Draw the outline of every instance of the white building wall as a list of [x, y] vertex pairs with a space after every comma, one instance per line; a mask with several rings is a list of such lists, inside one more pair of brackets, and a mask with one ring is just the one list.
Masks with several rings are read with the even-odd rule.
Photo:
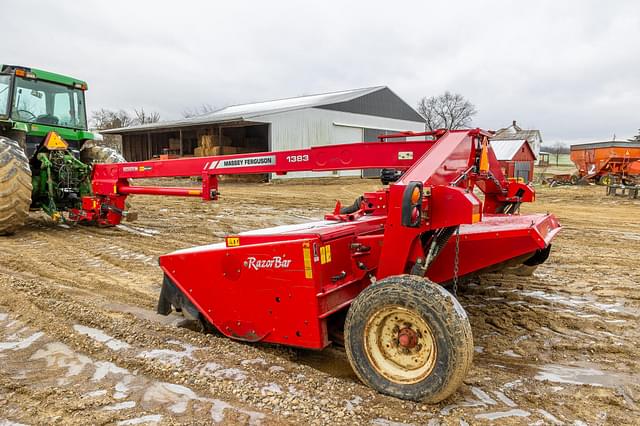
[[[257, 117], [252, 117], [250, 120], [270, 123], [271, 141], [271, 150], [276, 151], [307, 148], [312, 146], [356, 142], [362, 141], [364, 128], [368, 128], [398, 131], [424, 131], [424, 123], [336, 111], [317, 108], [309, 108], [300, 110], [279, 113]], [[285, 176], [273, 176], [273, 178], [342, 176], [361, 176], [361, 171], [341, 171], [337, 173], [328, 172], [318, 173], [309, 172], [291, 173]]]

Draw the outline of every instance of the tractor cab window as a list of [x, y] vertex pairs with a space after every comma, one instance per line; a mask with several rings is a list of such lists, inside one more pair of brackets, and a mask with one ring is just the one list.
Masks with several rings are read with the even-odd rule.
[[11, 75], [4, 75], [0, 74], [0, 117], [7, 116], [9, 108], [9, 101], [10, 87]]
[[86, 119], [84, 101], [84, 94], [82, 90], [63, 85], [37, 80], [16, 77], [11, 118], [20, 121], [80, 129], [86, 129]]

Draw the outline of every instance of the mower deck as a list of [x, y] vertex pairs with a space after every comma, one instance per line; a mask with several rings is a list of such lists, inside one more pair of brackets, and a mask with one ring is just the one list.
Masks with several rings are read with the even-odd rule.
[[[330, 343], [327, 321], [331, 316], [348, 307], [353, 299], [373, 281], [384, 236], [385, 216], [364, 216], [350, 222], [328, 220], [262, 229], [227, 237], [226, 242], [180, 250], [160, 257], [160, 265], [165, 274], [165, 301], [177, 307], [190, 304], [223, 334], [241, 340], [271, 342], [316, 349], [324, 348]], [[499, 215], [487, 216], [479, 223], [460, 226], [459, 247], [459, 276], [471, 274], [514, 259], [525, 260], [548, 248], [551, 240], [560, 229], [554, 216], [537, 214], [518, 216]], [[433, 281], [442, 283], [452, 280], [456, 240], [453, 236], [428, 270], [427, 275]]]

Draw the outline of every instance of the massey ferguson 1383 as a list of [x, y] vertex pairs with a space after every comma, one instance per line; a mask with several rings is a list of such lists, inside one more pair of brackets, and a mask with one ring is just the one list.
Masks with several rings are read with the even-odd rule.
[[[362, 381], [378, 391], [401, 398], [435, 403], [446, 398], [461, 384], [472, 362], [473, 340], [469, 318], [455, 296], [460, 279], [503, 268], [529, 273], [548, 258], [552, 240], [561, 228], [555, 217], [549, 214], [519, 215], [520, 203], [534, 201], [535, 195], [531, 185], [506, 181], [484, 131], [477, 129], [456, 131], [406, 132], [381, 137], [379, 141], [327, 146], [291, 151], [91, 165], [90, 188], [74, 192], [64, 212], [69, 221], [105, 226], [116, 225], [127, 215], [125, 200], [129, 194], [191, 196], [209, 200], [219, 199], [218, 180], [219, 175], [384, 168], [383, 181], [391, 185], [362, 195], [349, 207], [339, 205], [321, 221], [264, 229], [227, 236], [224, 242], [181, 250], [159, 257], [164, 278], [157, 311], [167, 316], [174, 308], [231, 338], [252, 342], [269, 342], [319, 350], [335, 342], [344, 345], [352, 367]], [[54, 143], [35, 146], [41, 166], [67, 177], [77, 160], [72, 152], [54, 136]], [[135, 178], [197, 176], [202, 179], [202, 187], [135, 186]], [[49, 199], [59, 200], [67, 192], [59, 185], [49, 187]], [[413, 141], [387, 143], [384, 138], [407, 137]], [[50, 166], [40, 154], [61, 159]]]
[[[489, 134], [479, 129], [459, 131], [409, 132], [381, 137], [424, 137], [422, 141], [361, 143], [315, 147], [304, 150], [131, 163], [95, 165], [92, 179], [93, 195], [82, 200], [83, 209], [75, 212], [77, 218], [106, 225], [119, 223], [127, 194], [179, 195], [215, 199], [219, 197], [217, 176], [225, 174], [274, 173], [374, 168], [387, 167], [405, 172], [385, 174], [393, 183], [378, 191], [365, 193], [349, 207], [339, 205], [321, 221], [264, 229], [227, 236], [225, 242], [180, 250], [160, 257], [160, 265], [165, 275], [157, 310], [166, 316], [174, 308], [231, 338], [252, 342], [268, 342], [320, 350], [334, 342], [343, 343], [354, 371], [364, 383], [383, 393], [406, 399], [439, 402], [451, 394], [461, 383], [472, 361], [473, 341], [468, 317], [455, 296], [459, 279], [505, 267], [529, 273], [548, 257], [552, 240], [561, 227], [554, 216], [549, 214], [518, 215], [521, 203], [534, 201], [534, 190], [530, 185], [506, 181], [488, 141]], [[133, 186], [129, 179], [172, 176], [201, 176], [202, 188]]]

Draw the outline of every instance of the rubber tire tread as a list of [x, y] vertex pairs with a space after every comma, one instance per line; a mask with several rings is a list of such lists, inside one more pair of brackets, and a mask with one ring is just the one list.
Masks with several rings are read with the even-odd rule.
[[[437, 403], [447, 398], [461, 385], [472, 363], [474, 349], [471, 325], [464, 309], [452, 294], [441, 286], [421, 277], [410, 275], [399, 275], [385, 278], [371, 285], [358, 295], [349, 309], [345, 323], [345, 346], [348, 359], [358, 378], [365, 384], [381, 393], [407, 400], [419, 401], [427, 403]], [[418, 312], [430, 326], [436, 340], [437, 354], [436, 364], [431, 373], [420, 382], [413, 384], [397, 384], [377, 373], [368, 360], [364, 347], [364, 331], [368, 319], [376, 310], [389, 305], [401, 306]]]
[[23, 225], [29, 215], [29, 208], [31, 205], [31, 171], [27, 157], [17, 141], [0, 135], [0, 235], [9, 235], [14, 233], [16, 229]]
[[104, 146], [94, 145], [92, 144], [84, 147], [81, 151], [81, 160], [87, 164], [102, 163], [109, 164], [126, 162], [125, 158], [116, 150], [112, 148]]

